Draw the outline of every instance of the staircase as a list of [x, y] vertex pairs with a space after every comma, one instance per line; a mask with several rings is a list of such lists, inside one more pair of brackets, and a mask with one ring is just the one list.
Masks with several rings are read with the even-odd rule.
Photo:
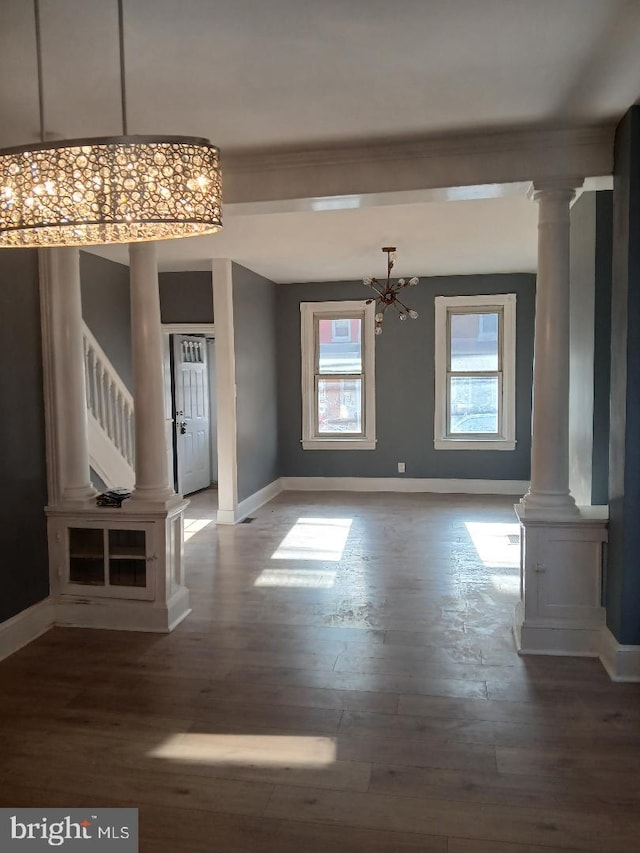
[[134, 461], [134, 405], [132, 396], [86, 324], [83, 325], [85, 372], [90, 464], [93, 469], [109, 488], [120, 487], [133, 488], [135, 480]]

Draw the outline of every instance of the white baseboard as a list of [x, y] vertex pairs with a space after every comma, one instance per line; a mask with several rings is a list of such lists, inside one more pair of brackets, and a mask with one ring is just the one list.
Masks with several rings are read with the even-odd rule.
[[496, 495], [524, 495], [529, 487], [529, 481], [435, 478], [371, 477], [282, 477], [282, 490], [308, 491], [394, 492]]
[[583, 657], [599, 657], [600, 637], [605, 616], [604, 608], [593, 615], [593, 620], [573, 623], [555, 619], [525, 619], [523, 601], [516, 604], [513, 633], [517, 650], [520, 655], [578, 656]]
[[166, 604], [160, 604], [151, 602], [120, 599], [88, 599], [75, 596], [61, 595], [55, 603], [55, 625], [62, 627], [73, 627], [144, 632], [168, 633], [190, 613], [189, 594], [186, 587], [180, 587]]
[[217, 524], [237, 524], [278, 495], [283, 490], [282, 479], [278, 478], [267, 485], [244, 500], [240, 502], [234, 510], [229, 510], [219, 509], [217, 513], [216, 520]]
[[624, 645], [619, 643], [607, 627], [603, 627], [600, 636], [600, 659], [611, 679], [616, 682], [640, 682], [640, 645]]
[[54, 623], [54, 615], [51, 598], [48, 597], [42, 601], [24, 610], [0, 624], [0, 660], [9, 656], [40, 636], [51, 628]]

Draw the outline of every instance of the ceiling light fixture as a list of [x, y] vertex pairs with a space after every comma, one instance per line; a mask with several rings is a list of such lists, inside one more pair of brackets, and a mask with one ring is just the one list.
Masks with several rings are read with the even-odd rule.
[[[386, 282], [381, 282], [377, 279], [369, 276], [363, 278], [363, 283], [375, 291], [377, 295], [376, 302], [377, 311], [375, 315], [375, 334], [379, 336], [382, 332], [382, 325], [385, 311], [389, 306], [393, 306], [399, 314], [399, 320], [406, 320], [407, 316], [413, 319], [419, 318], [418, 312], [406, 306], [398, 297], [401, 290], [408, 286], [416, 286], [420, 280], [415, 276], [406, 281], [403, 277], [392, 283], [390, 277], [396, 257], [396, 247], [383, 247], [382, 251], [387, 254], [387, 277]], [[375, 300], [369, 299], [365, 304], [370, 304]]]
[[206, 139], [180, 136], [128, 136], [124, 49], [123, 4], [118, 0], [122, 126], [123, 136], [66, 140], [56, 143], [45, 143], [45, 133], [39, 0], [34, 0], [40, 127], [40, 144], [0, 150], [0, 247], [50, 247], [150, 241], [214, 233], [221, 229], [221, 180], [218, 149]]

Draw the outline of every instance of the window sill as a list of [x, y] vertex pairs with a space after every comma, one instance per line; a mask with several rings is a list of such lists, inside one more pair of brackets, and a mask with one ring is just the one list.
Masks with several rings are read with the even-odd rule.
[[472, 440], [465, 438], [461, 439], [451, 438], [446, 439], [434, 439], [434, 449], [439, 450], [448, 450], [505, 451], [513, 451], [516, 447], [516, 441], [503, 439], [498, 440], [492, 439], [484, 439]]
[[304, 439], [301, 441], [303, 450], [375, 450], [376, 446], [376, 439], [350, 438], [324, 438], [322, 439]]

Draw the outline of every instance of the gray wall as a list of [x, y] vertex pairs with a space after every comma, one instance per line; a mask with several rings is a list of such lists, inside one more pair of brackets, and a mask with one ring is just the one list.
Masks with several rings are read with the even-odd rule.
[[608, 498], [610, 347], [611, 337], [610, 323], [612, 245], [612, 192], [585, 192], [571, 209], [570, 322], [570, 483], [572, 494], [579, 505], [607, 504]]
[[242, 501], [280, 476], [278, 461], [278, 431], [276, 345], [276, 284], [235, 263], [232, 265], [234, 329], [236, 366], [237, 410], [238, 500]]
[[3, 416], [0, 420], [0, 481], [2, 485], [0, 496], [0, 590], [0, 621], [5, 620], [46, 597], [49, 591], [46, 524], [44, 510], [47, 500], [42, 364], [37, 255], [35, 251], [11, 249], [0, 250], [0, 399]]
[[161, 313], [161, 319], [163, 323], [213, 323], [213, 300], [212, 277], [211, 272], [201, 271], [167, 272], [159, 274]]
[[85, 252], [80, 252], [80, 265], [83, 318], [93, 334], [129, 390], [133, 391], [129, 282], [129, 267]]
[[640, 239], [640, 107], [633, 106], [617, 127], [615, 143], [613, 208], [614, 224], [613, 252], [612, 311], [609, 507], [610, 512], [608, 558], [606, 584], [607, 625], [621, 644], [640, 644], [640, 619], [638, 615], [640, 594], [640, 437]]
[[[330, 476], [397, 477], [397, 462], [405, 461], [407, 477], [430, 478], [529, 479], [532, 370], [535, 300], [535, 278], [534, 274], [513, 274], [423, 278], [409, 295], [408, 304], [420, 313], [419, 319], [401, 322], [391, 314], [386, 317], [382, 336], [376, 339], [376, 401], [377, 447], [375, 451], [303, 451], [300, 444], [301, 430], [300, 302], [367, 298], [370, 292], [359, 282], [308, 283], [278, 286], [278, 346], [280, 460], [282, 476]], [[517, 446], [515, 451], [435, 451], [433, 445], [434, 395], [434, 297], [440, 295], [471, 295], [512, 292], [517, 294], [516, 427]]]

